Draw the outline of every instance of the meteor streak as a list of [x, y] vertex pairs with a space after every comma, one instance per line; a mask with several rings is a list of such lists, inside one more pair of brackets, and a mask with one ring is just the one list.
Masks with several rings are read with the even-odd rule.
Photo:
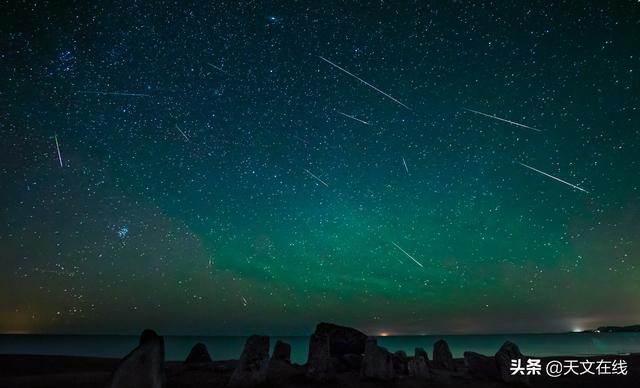
[[542, 132], [542, 130], [522, 124], [513, 121], [498, 117], [497, 116], [488, 114], [474, 110], [465, 108], [463, 108], [464, 110], [477, 114], [481, 115], [511, 124], [516, 126], [533, 130], [538, 132]]
[[347, 74], [356, 79], [383, 95], [400, 105], [411, 111], [412, 109], [395, 98], [379, 89], [371, 84], [367, 82], [355, 75], [344, 69], [336, 64], [321, 56], [319, 58]]
[[59, 160], [59, 163], [61, 168], [63, 167], [63, 163], [60, 150], [58, 141], [57, 136], [57, 134], [54, 134], [54, 136], [57, 152]]
[[584, 189], [580, 187], [565, 181], [561, 179], [544, 172], [533, 167], [532, 167], [520, 162], [517, 162], [521, 165], [532, 170], [551, 178], [567, 185], [574, 188], [584, 192], [589, 194], [589, 192]]
[[418, 265], [423, 268], [423, 265], [419, 262], [402, 248], [394, 242], [392, 241], [391, 243], [397, 248], [401, 251], [408, 257], [412, 260]]
[[177, 129], [187, 141], [191, 141], [190, 140], [187, 136], [181, 129], [177, 124], [175, 125]]
[[229, 73], [221, 68], [210, 63], [206, 63], [210, 66], [217, 70], [226, 74], [230, 74]]
[[328, 184], [312, 173], [308, 170], [307, 169], [303, 169], [304, 171], [318, 181], [322, 184], [327, 187], [329, 187]]
[[354, 116], [350, 115], [347, 114], [340, 111], [335, 111], [338, 113], [346, 117], [364, 124], [367, 125], [371, 125], [371, 124]]

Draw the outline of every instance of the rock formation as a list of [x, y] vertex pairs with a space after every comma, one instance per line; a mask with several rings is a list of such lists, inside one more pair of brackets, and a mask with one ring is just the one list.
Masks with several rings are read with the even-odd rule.
[[208, 352], [206, 345], [202, 343], [196, 343], [191, 350], [184, 363], [187, 364], [192, 364], [212, 362], [212, 360]]
[[396, 351], [393, 355], [393, 359], [394, 369], [395, 373], [401, 375], [408, 375], [408, 362], [409, 360], [407, 354], [403, 351]]
[[446, 341], [442, 339], [437, 341], [434, 345], [433, 356], [433, 365], [436, 367], [449, 370], [455, 370], [455, 364], [453, 359], [452, 354]]
[[166, 379], [164, 367], [164, 342], [163, 337], [159, 336], [152, 330], [147, 329], [143, 331], [140, 340], [139, 346], [130, 352], [120, 363], [112, 375], [105, 388], [126, 388], [130, 387], [149, 388], [163, 388], [166, 383]]
[[429, 360], [427, 352], [422, 348], [420, 347], [416, 347], [415, 350], [415, 356], [421, 356], [428, 362]]
[[378, 346], [375, 337], [368, 337], [365, 344], [365, 353], [362, 363], [361, 374], [363, 377], [380, 380], [393, 380], [395, 377], [393, 358], [392, 354], [384, 348]]
[[428, 366], [428, 357], [425, 351], [421, 348], [415, 348], [415, 355], [408, 360], [408, 372], [409, 376], [419, 379], [428, 379], [432, 376]]
[[275, 344], [271, 359], [281, 361], [288, 363], [292, 362], [291, 361], [291, 345], [280, 340], [277, 340], [276, 344]]
[[229, 382], [229, 387], [246, 387], [253, 386], [264, 383], [267, 377], [269, 362], [269, 336], [252, 335], [247, 340], [239, 361], [233, 373]]
[[518, 359], [522, 360], [522, 367], [526, 367], [526, 358], [520, 351], [518, 346], [510, 341], [506, 341], [495, 355], [495, 361], [498, 371], [499, 376], [502, 381], [510, 383], [516, 382], [525, 384], [529, 384], [529, 376], [516, 374], [517, 375], [511, 375], [511, 360]]
[[491, 357], [486, 356], [475, 352], [468, 352], [464, 352], [464, 361], [469, 373], [472, 377], [483, 379], [498, 379], [498, 369], [495, 360]]
[[367, 337], [364, 333], [352, 328], [337, 325], [330, 323], [321, 323], [316, 326], [315, 333], [317, 335], [326, 335], [329, 339], [331, 356], [338, 357], [347, 354], [363, 354], [365, 350], [365, 344]]
[[330, 352], [330, 346], [329, 337], [325, 334], [320, 334], [314, 333], [310, 338], [308, 358], [306, 373], [308, 378], [317, 381], [324, 381], [331, 380], [335, 375], [335, 370]]

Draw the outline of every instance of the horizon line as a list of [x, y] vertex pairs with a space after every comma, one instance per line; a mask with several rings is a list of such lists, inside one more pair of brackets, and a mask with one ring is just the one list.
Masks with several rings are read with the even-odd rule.
[[[513, 335], [550, 335], [567, 334], [596, 333], [598, 329], [593, 329], [572, 330], [560, 331], [545, 331], [523, 332], [516, 331], [512, 332], [485, 332], [481, 333], [477, 332], [433, 333], [402, 333], [380, 332], [373, 334], [363, 333], [371, 337], [422, 337], [445, 336], [449, 337], [454, 336], [490, 336]], [[22, 335], [45, 336], [109, 336], [120, 337], [139, 336], [143, 329], [138, 333], [124, 333], [120, 334], [110, 333], [68, 333], [60, 332], [56, 333], [15, 331], [11, 332], [0, 331], [0, 335]], [[258, 331], [247, 334], [164, 334], [154, 329], [160, 335], [166, 337], [248, 337], [255, 334], [273, 337], [309, 337], [314, 333], [304, 334], [268, 334]], [[607, 327], [612, 325], [606, 325], [601, 327]]]

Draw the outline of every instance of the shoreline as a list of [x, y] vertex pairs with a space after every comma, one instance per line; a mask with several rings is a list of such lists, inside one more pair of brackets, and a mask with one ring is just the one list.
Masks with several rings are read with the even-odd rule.
[[[258, 335], [246, 337], [241, 351], [231, 359], [212, 361], [207, 345], [201, 342], [191, 343], [191, 350], [183, 360], [167, 360], [165, 338], [149, 328], [143, 331], [136, 346], [123, 358], [24, 354], [0, 354], [0, 388], [39, 388], [94, 388], [100, 386], [111, 388], [140, 387], [165, 388], [226, 387], [232, 388], [273, 387], [291, 388], [314, 387], [383, 387], [406, 388], [431, 387], [502, 387], [509, 386], [594, 388], [604, 386], [627, 388], [640, 386], [640, 352], [614, 354], [535, 356], [523, 354], [517, 344], [507, 338], [499, 347], [481, 353], [465, 350], [462, 357], [454, 357], [447, 340], [440, 338], [434, 341], [420, 341], [416, 344], [425, 346], [406, 351], [407, 344], [400, 341], [384, 341], [389, 337], [369, 336], [354, 328], [322, 322], [308, 338], [304, 364], [292, 359], [292, 344], [281, 339]], [[463, 343], [457, 342], [458, 349], [474, 343], [470, 340]], [[398, 345], [403, 345], [404, 350], [397, 350]], [[559, 367], [559, 372], [550, 367]]]
[[[583, 332], [571, 333], [500, 335], [495, 334], [438, 336], [432, 335], [406, 335], [372, 336], [382, 346], [395, 351], [402, 350], [409, 354], [418, 346], [427, 348], [439, 339], [445, 339], [448, 343], [453, 356], [461, 358], [466, 350], [491, 355], [506, 341], [516, 342], [527, 355], [538, 357], [570, 355], [582, 357], [604, 355], [627, 355], [640, 351], [640, 333], [601, 333]], [[49, 335], [15, 334], [13, 335], [0, 335], [0, 354], [31, 355], [72, 356], [102, 358], [120, 358], [137, 345], [138, 336], [126, 335]], [[165, 361], [180, 361], [184, 359], [195, 342], [202, 342], [210, 349], [212, 360], [224, 360], [237, 358], [241, 351], [248, 336], [170, 336], [164, 336], [165, 350]], [[310, 335], [270, 336], [272, 345], [278, 339], [291, 344], [291, 360], [300, 363], [306, 362]]]

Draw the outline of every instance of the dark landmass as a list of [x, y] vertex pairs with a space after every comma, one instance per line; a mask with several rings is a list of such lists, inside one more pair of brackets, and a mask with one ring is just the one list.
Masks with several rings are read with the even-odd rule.
[[628, 326], [607, 326], [599, 327], [594, 331], [599, 332], [606, 332], [610, 333], [617, 332], [640, 332], [640, 325], [632, 325]]
[[[0, 387], [7, 388], [90, 388], [105, 387], [113, 371], [120, 361], [119, 359], [58, 356], [0, 355]], [[459, 370], [455, 372], [433, 369], [433, 379], [423, 381], [408, 377], [400, 378], [391, 383], [362, 380], [358, 372], [347, 372], [339, 373], [334, 381], [326, 383], [313, 383], [306, 380], [304, 366], [295, 364], [287, 365], [272, 363], [265, 387], [301, 388], [306, 387], [380, 387], [391, 386], [399, 388], [438, 387], [502, 387], [517, 386], [495, 380], [476, 378], [469, 375], [463, 359], [454, 359]], [[238, 360], [228, 360], [196, 365], [186, 365], [180, 362], [171, 361], [166, 363], [167, 388], [226, 387]], [[569, 387], [594, 388], [607, 387], [636, 388], [640, 386], [640, 353], [624, 356], [607, 356], [589, 357], [590, 360], [603, 359], [608, 360], [625, 359], [628, 364], [629, 374], [625, 376], [565, 376], [553, 379], [545, 376], [531, 378], [531, 387]], [[563, 360], [569, 357], [542, 358], [543, 367], [550, 360]], [[570, 357], [583, 362], [588, 357]]]
[[[388, 387], [403, 388], [436, 387], [508, 387], [512, 386], [588, 388], [611, 387], [640, 387], [640, 353], [624, 355], [541, 357], [542, 376], [510, 376], [509, 366], [514, 358], [526, 359], [515, 343], [507, 342], [492, 356], [465, 351], [464, 358], [452, 358], [447, 343], [441, 340], [435, 343], [430, 358], [425, 350], [417, 348], [412, 356], [400, 351], [394, 353], [378, 345], [374, 337], [368, 337], [357, 330], [330, 324], [321, 324], [313, 334], [309, 349], [309, 361], [302, 365], [290, 363], [290, 345], [280, 341], [276, 344], [273, 354], [269, 356], [269, 336], [251, 336], [238, 360], [211, 361], [205, 344], [197, 344], [184, 362], [164, 361], [164, 341], [151, 330], [146, 330], [141, 337], [140, 344], [122, 359], [34, 355], [0, 355], [0, 388], [50, 388], [54, 387], [77, 388], [115, 387], [184, 388], [207, 387], [278, 387], [291, 388], [314, 387]], [[564, 360], [593, 361], [604, 360], [608, 361], [623, 360], [627, 363], [627, 375], [578, 375], [570, 374], [555, 378], [549, 377], [544, 373], [547, 362]]]

